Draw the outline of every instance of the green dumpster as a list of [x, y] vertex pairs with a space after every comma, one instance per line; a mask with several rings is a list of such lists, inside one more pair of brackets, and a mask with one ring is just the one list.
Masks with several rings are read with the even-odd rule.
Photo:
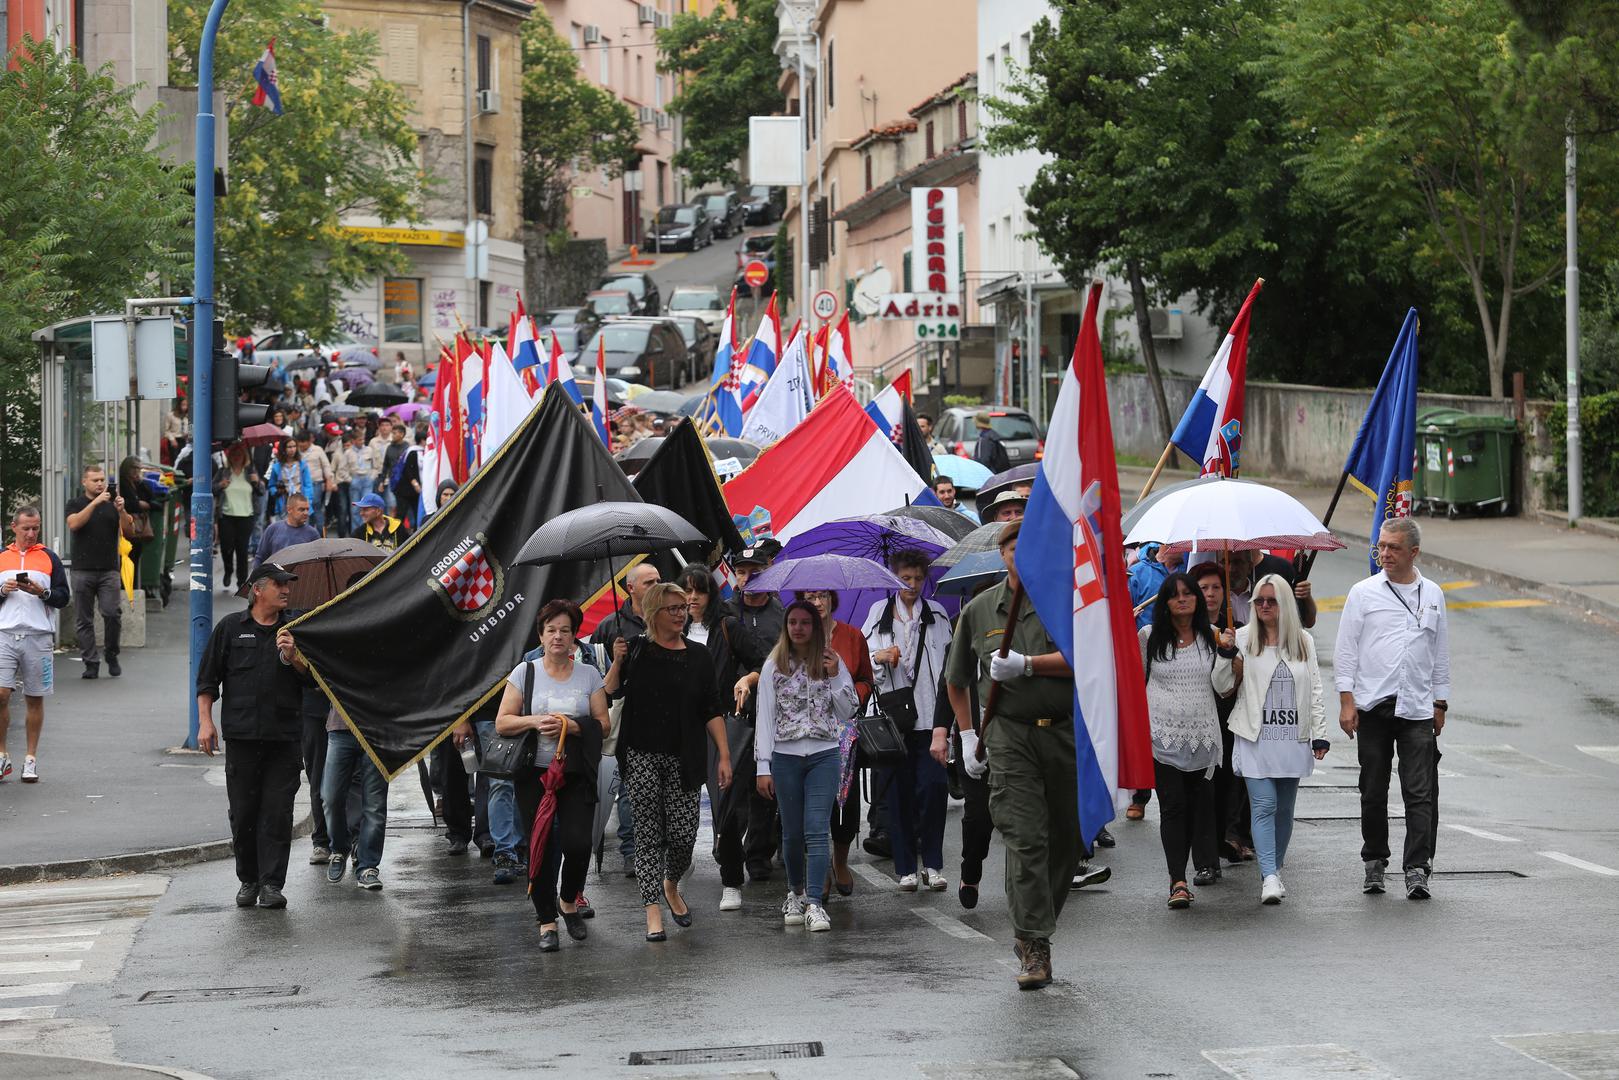
[[154, 532], [153, 539], [143, 546], [138, 570], [137, 581], [139, 587], [155, 589], [159, 586], [162, 574], [168, 565], [165, 561], [169, 546], [169, 506], [166, 502], [148, 514], [148, 519]]
[[1465, 511], [1505, 514], [1513, 512], [1513, 473], [1518, 425], [1507, 417], [1477, 415], [1446, 407], [1429, 407], [1418, 412], [1413, 499], [1433, 513], [1442, 510], [1452, 518]]

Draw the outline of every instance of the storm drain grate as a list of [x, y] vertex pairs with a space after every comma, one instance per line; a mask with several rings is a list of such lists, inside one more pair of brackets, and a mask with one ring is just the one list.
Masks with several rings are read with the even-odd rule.
[[1437, 870], [1432, 872], [1432, 877], [1441, 878], [1480, 879], [1486, 878], [1501, 879], [1526, 879], [1529, 875], [1520, 871], [1499, 869], [1469, 869], [1465, 870]]
[[214, 1000], [242, 1000], [258, 998], [283, 998], [295, 996], [301, 993], [302, 987], [297, 985], [274, 985], [224, 988], [187, 988], [171, 990], [155, 990], [145, 992], [137, 999], [139, 1003], [179, 1003]]
[[702, 1064], [747, 1061], [816, 1058], [824, 1056], [823, 1043], [817, 1041], [739, 1046], [699, 1048], [660, 1051], [639, 1051], [630, 1053], [628, 1065]]

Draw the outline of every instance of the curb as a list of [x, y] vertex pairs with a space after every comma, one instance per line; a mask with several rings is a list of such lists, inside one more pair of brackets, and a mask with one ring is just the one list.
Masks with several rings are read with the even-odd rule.
[[1539, 521], [1561, 528], [1573, 529], [1619, 540], [1619, 523], [1612, 520], [1597, 518], [1583, 518], [1571, 524], [1566, 512], [1551, 510], [1537, 510], [1532, 512]]
[[14, 1057], [36, 1058], [46, 1061], [106, 1066], [115, 1069], [147, 1073], [153, 1076], [170, 1078], [174, 1080], [212, 1080], [212, 1078], [198, 1072], [170, 1067], [67, 1055], [40, 1054], [28, 1051], [0, 1050], [0, 1059]]

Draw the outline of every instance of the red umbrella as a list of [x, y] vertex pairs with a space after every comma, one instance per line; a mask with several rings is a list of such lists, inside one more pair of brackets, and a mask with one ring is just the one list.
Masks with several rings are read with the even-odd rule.
[[530, 893], [535, 877], [541, 872], [544, 853], [556, 812], [557, 793], [564, 781], [563, 772], [565, 762], [564, 747], [567, 731], [567, 725], [565, 721], [558, 737], [558, 743], [554, 757], [541, 777], [542, 797], [537, 807], [530, 834], [529, 871]]
[[269, 423], [264, 423], [246, 427], [241, 433], [241, 439], [247, 446], [255, 446], [271, 444], [287, 439], [286, 431]]

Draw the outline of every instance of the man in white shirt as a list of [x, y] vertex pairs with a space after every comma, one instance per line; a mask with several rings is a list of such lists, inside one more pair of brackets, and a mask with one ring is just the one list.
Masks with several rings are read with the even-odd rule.
[[1387, 802], [1389, 780], [1396, 749], [1406, 820], [1403, 866], [1407, 896], [1411, 899], [1428, 899], [1437, 823], [1437, 738], [1445, 723], [1450, 685], [1446, 607], [1442, 589], [1415, 569], [1421, 538], [1420, 526], [1407, 517], [1384, 522], [1376, 544], [1381, 571], [1353, 586], [1345, 602], [1335, 650], [1335, 679], [1341, 702], [1340, 725], [1353, 740], [1358, 734], [1365, 893], [1382, 893], [1389, 849]]

